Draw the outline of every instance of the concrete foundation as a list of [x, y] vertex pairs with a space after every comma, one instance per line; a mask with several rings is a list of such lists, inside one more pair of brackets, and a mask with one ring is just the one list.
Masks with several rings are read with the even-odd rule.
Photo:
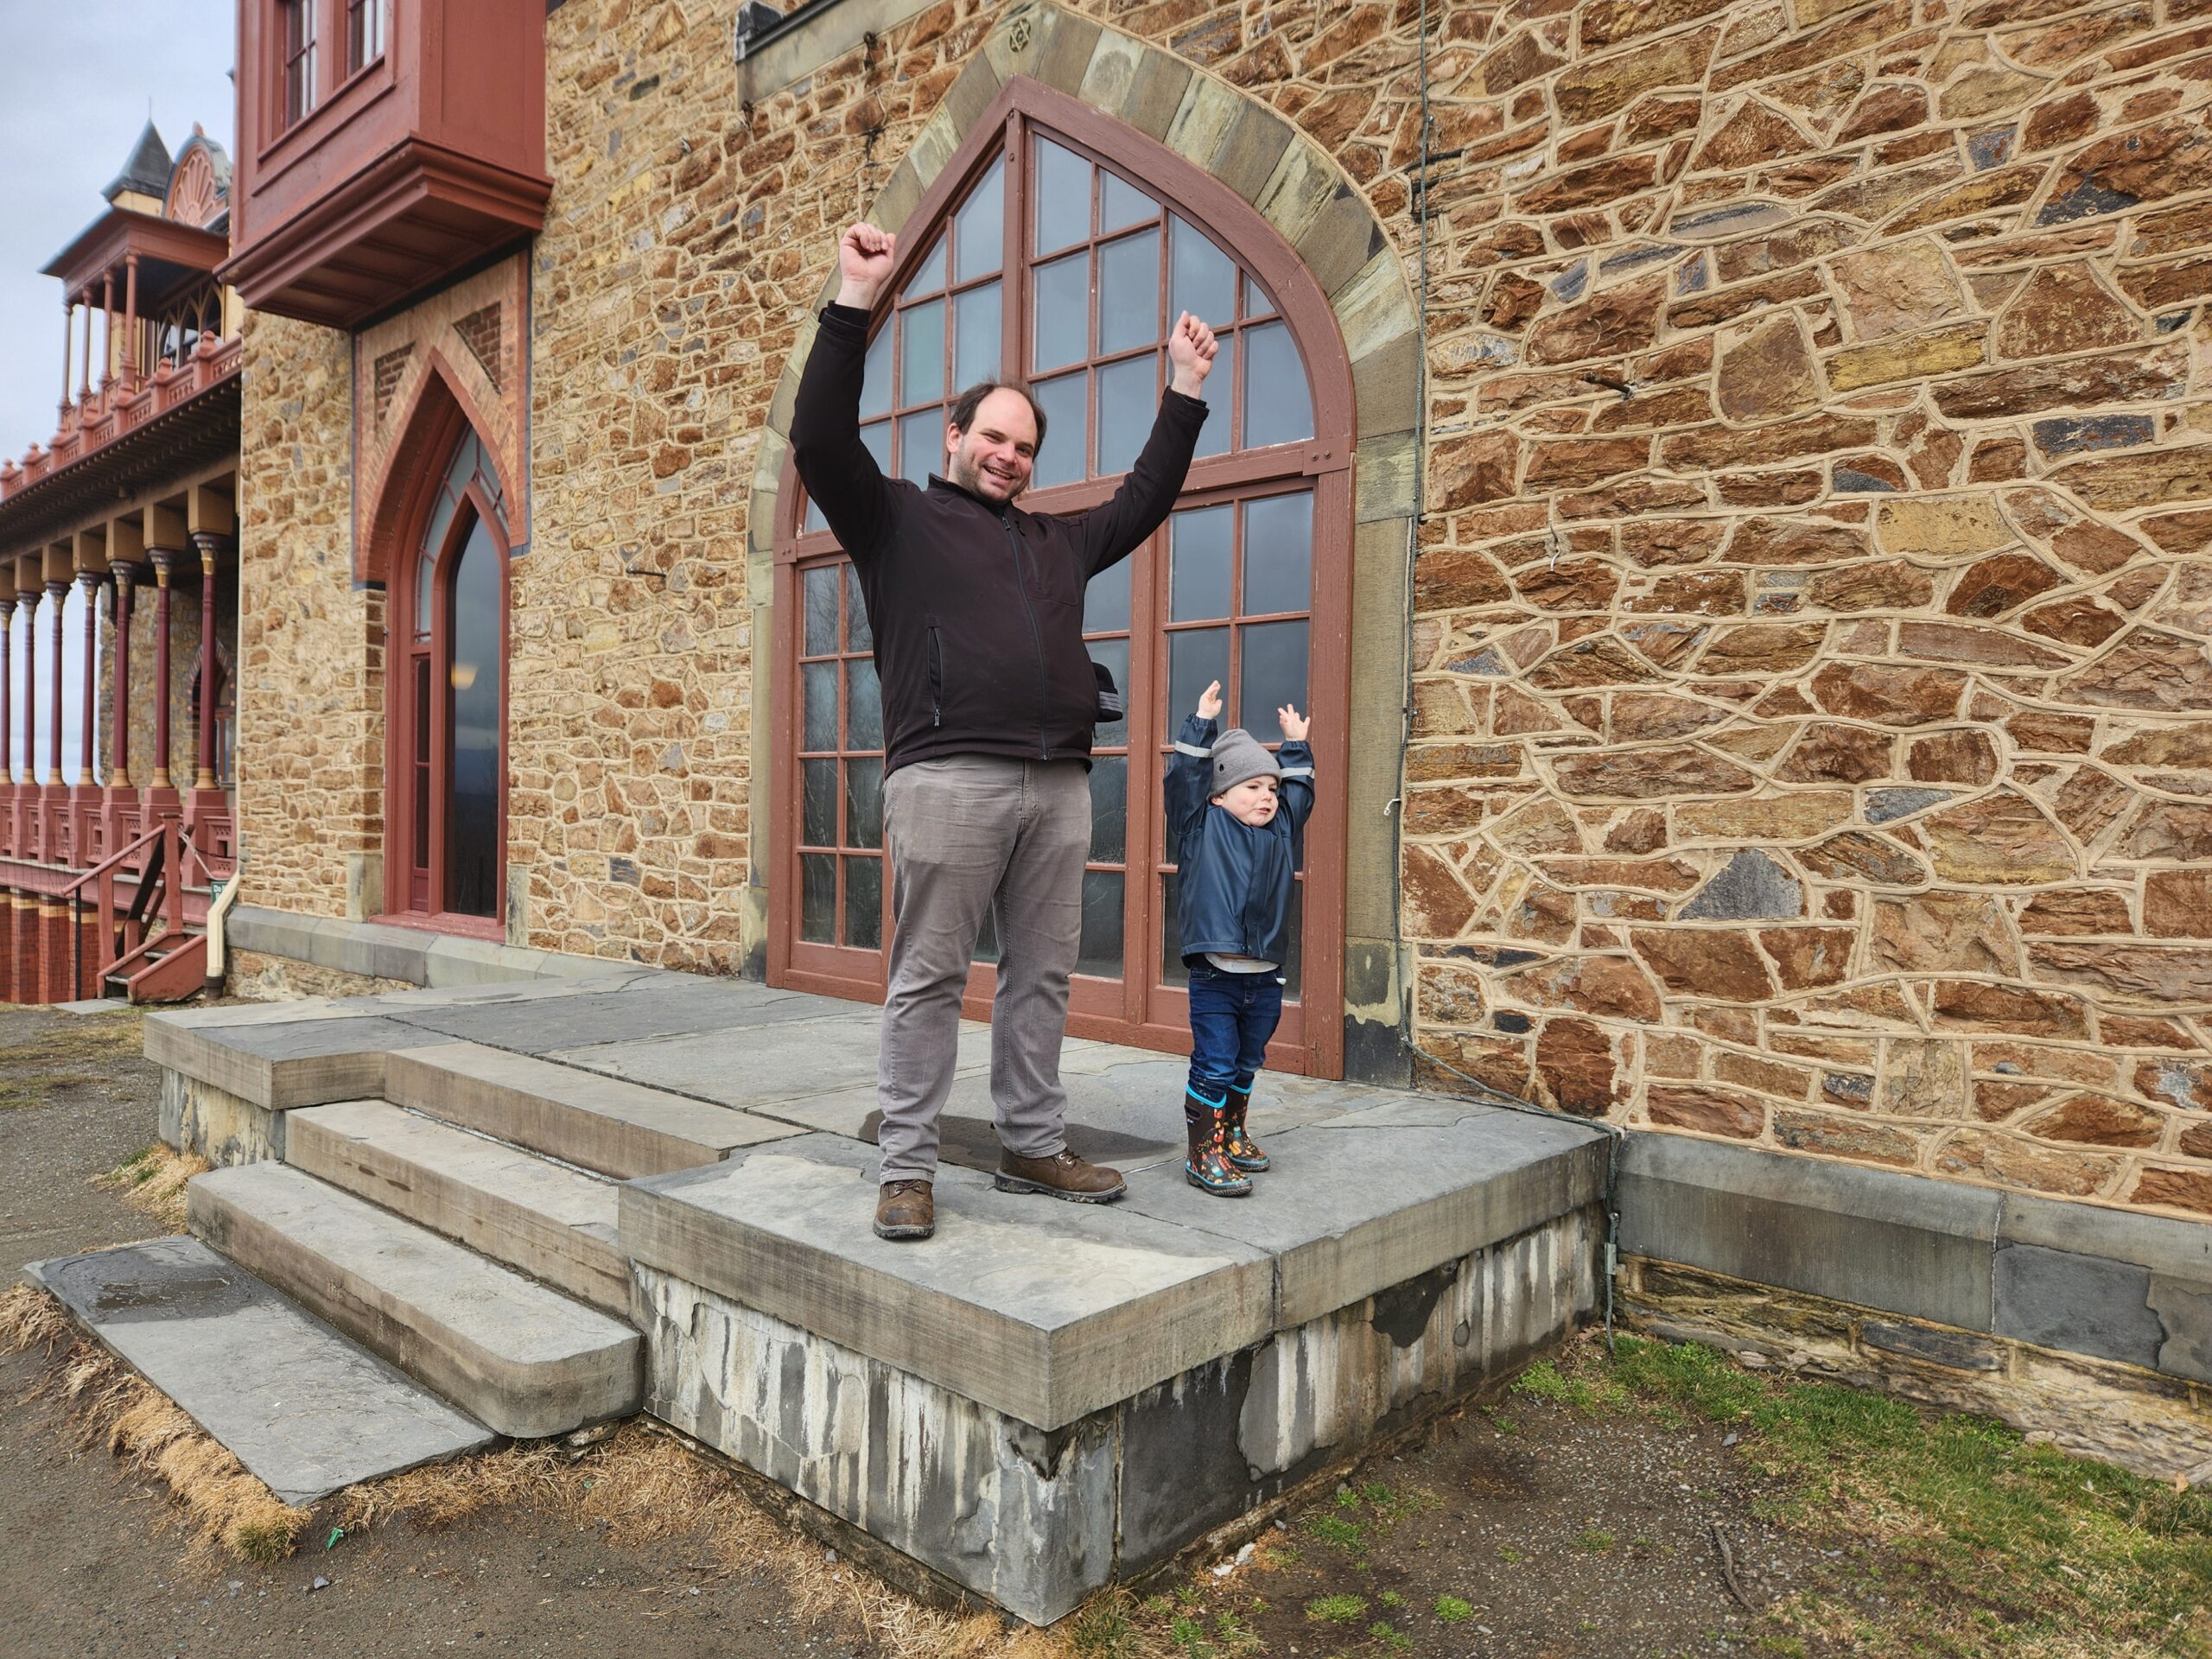
[[1210, 1532], [1262, 1512], [1272, 1498], [1384, 1433], [1505, 1374], [1569, 1333], [1597, 1295], [1603, 1233], [1593, 1205], [1205, 1363], [1049, 1432], [659, 1269], [638, 1266], [634, 1316], [647, 1335], [647, 1410], [957, 1583], [1037, 1624], [1059, 1618], [1105, 1584], [1158, 1564]]

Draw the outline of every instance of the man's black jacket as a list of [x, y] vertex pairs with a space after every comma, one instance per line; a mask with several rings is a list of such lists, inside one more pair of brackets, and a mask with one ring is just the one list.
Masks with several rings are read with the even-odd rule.
[[887, 769], [957, 753], [1088, 761], [1098, 690], [1082, 639], [1084, 588], [1090, 577], [1128, 555], [1163, 523], [1181, 488], [1208, 406], [1168, 389], [1143, 452], [1112, 499], [1088, 512], [1048, 516], [995, 506], [933, 474], [927, 489], [884, 477], [858, 432], [868, 314], [856, 308], [828, 305], [798, 391], [791, 436], [799, 478], [856, 569], [871, 626], [886, 726]]

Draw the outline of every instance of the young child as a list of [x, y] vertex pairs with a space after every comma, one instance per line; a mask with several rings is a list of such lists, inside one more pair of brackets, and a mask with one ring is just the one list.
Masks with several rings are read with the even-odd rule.
[[1280, 1021], [1294, 881], [1302, 829], [1314, 803], [1308, 720], [1287, 704], [1276, 711], [1285, 740], [1278, 760], [1242, 728], [1215, 736], [1223, 703], [1217, 681], [1208, 685], [1175, 745], [1164, 779], [1166, 810], [1179, 844], [1179, 910], [1193, 1048], [1185, 1103], [1188, 1149], [1185, 1178], [1208, 1193], [1235, 1197], [1251, 1192], [1250, 1172], [1266, 1170], [1270, 1161], [1245, 1128], [1250, 1094], [1268, 1039]]

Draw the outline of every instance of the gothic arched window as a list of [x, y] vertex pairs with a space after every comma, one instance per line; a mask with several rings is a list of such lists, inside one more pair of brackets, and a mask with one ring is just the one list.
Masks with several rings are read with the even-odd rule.
[[[1108, 498], [1148, 435], [1168, 373], [1164, 342], [1178, 313], [1188, 309], [1216, 329], [1222, 348], [1205, 391], [1211, 410], [1185, 488], [1167, 524], [1133, 556], [1091, 582], [1085, 606], [1086, 646], [1127, 691], [1128, 718], [1095, 733], [1092, 839], [1071, 1030], [1167, 1048], [1187, 1040], [1173, 867], [1158, 781], [1176, 730], [1210, 679], [1224, 683], [1227, 721], [1279, 743], [1274, 709], [1288, 702], [1344, 731], [1349, 617], [1351, 396], [1339, 341], [1319, 286], [1249, 205], [1137, 132], [1032, 83], [1014, 82], [900, 236], [899, 267], [870, 339], [861, 410], [861, 435], [886, 474], [922, 484], [944, 467], [946, 410], [963, 388], [985, 378], [1025, 379], [1048, 417], [1026, 510], [1079, 512]], [[883, 726], [867, 617], [849, 565], [787, 467], [778, 595], [784, 687], [772, 895], [771, 973], [781, 982], [851, 995], [880, 995], [890, 921], [882, 826]], [[1337, 1052], [1343, 895], [1316, 887], [1315, 869], [1341, 872], [1340, 855], [1307, 860], [1278, 1063], [1322, 1070]], [[1343, 779], [1325, 776], [1311, 840], [1341, 849]], [[991, 976], [981, 969], [969, 982], [970, 1012], [988, 1004]], [[988, 924], [978, 958], [995, 955]]]

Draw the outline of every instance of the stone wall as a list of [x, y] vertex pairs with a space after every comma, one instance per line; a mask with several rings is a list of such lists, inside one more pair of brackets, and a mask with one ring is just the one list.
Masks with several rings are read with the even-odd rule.
[[[307, 914], [341, 917], [363, 908], [364, 873], [381, 870], [383, 752], [383, 593], [353, 585], [351, 546], [351, 337], [340, 333], [253, 313], [245, 326], [238, 509], [240, 563], [237, 823], [245, 860], [240, 879], [245, 898]], [[174, 734], [173, 773], [181, 786], [190, 784], [193, 755], [181, 725]], [[180, 610], [197, 589], [185, 588], [172, 601]]]
[[[511, 860], [525, 881], [529, 944], [726, 971], [758, 957], [753, 777], [766, 763], [766, 547], [749, 492], [779, 470], [778, 378], [810, 337], [836, 228], [880, 198], [909, 156], [936, 156], [965, 69], [1020, 70], [1139, 118], [1160, 78], [1131, 79], [1135, 39], [1165, 53], [1239, 146], [1311, 141], [1343, 168], [1347, 234], [1378, 234], [1413, 281], [1427, 212], [1428, 402], [1400, 861], [1350, 874], [1400, 899], [1386, 1008], [1403, 1007], [1419, 1081], [1451, 1089], [1463, 1075], [1586, 1116], [2130, 1206], [2212, 1214], [2212, 1068], [2197, 1016], [2212, 1011], [2212, 351], [2202, 299], [2212, 289], [2212, 3], [2184, 0], [2075, 7], [2005, 0], [1582, 0], [1548, 6], [1434, 5], [1426, 62], [1433, 159], [1422, 166], [1417, 3], [991, 5], [847, 0], [871, 33], [758, 89], [730, 61], [731, 5], [569, 0], [548, 17], [550, 213], [533, 256], [529, 360], [533, 550], [515, 582]], [[276, 553], [248, 582], [246, 819], [256, 901], [330, 912], [340, 850], [377, 842], [375, 600], [346, 588], [341, 501], [310, 499], [302, 476], [343, 482], [343, 346], [263, 321], [249, 342], [247, 537]], [[1363, 541], [1354, 671], [1395, 737], [1402, 554]], [[1362, 504], [1412, 482], [1365, 468]]]

